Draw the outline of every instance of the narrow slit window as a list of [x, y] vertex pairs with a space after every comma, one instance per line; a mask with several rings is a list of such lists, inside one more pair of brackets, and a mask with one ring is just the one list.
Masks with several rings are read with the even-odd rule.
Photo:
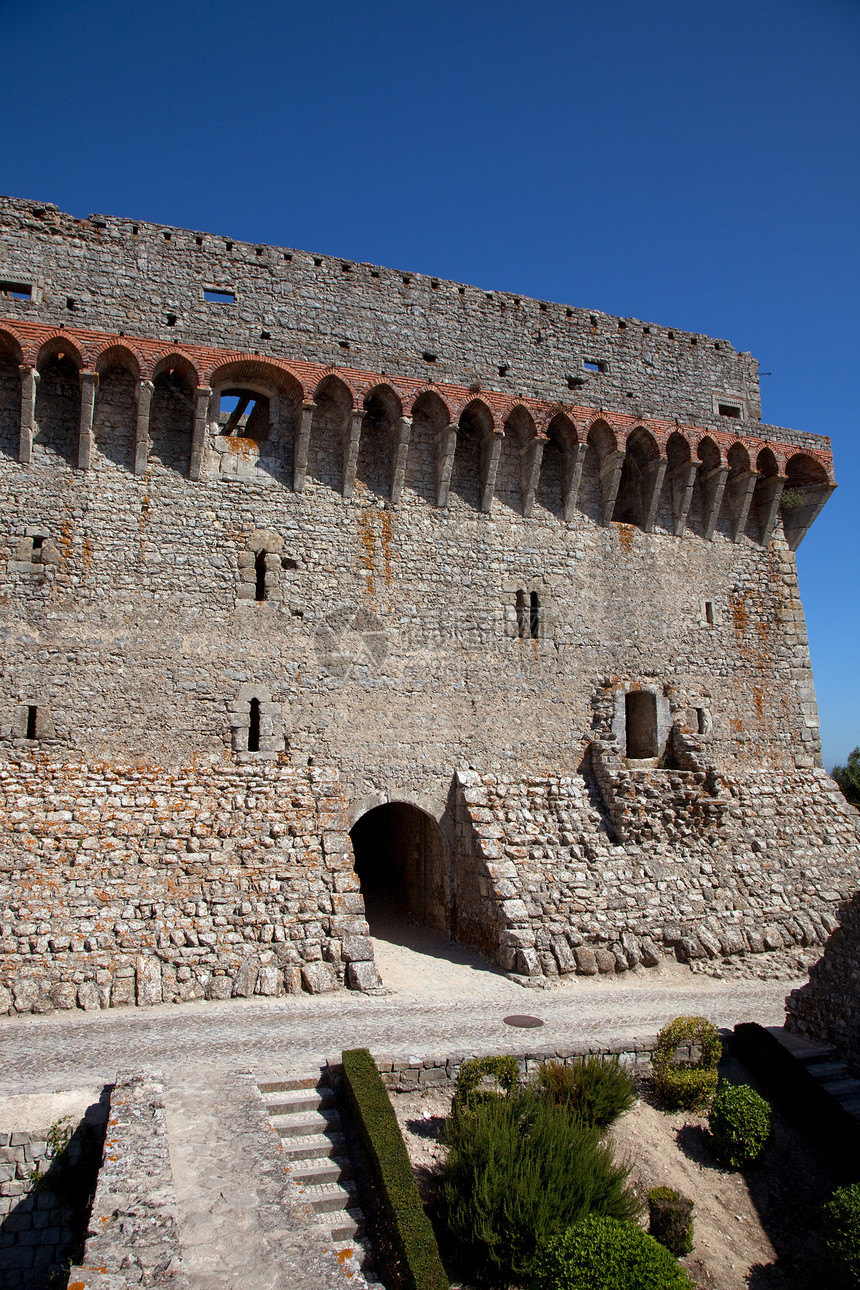
[[258, 602], [264, 602], [267, 598], [266, 571], [266, 561], [267, 553], [264, 549], [257, 553], [255, 560], [255, 597]]
[[525, 639], [529, 634], [529, 615], [527, 605], [526, 593], [523, 589], [516, 592], [516, 603], [515, 601], [518, 634], [521, 639]]
[[249, 752], [258, 752], [260, 748], [260, 701], [256, 698], [251, 698], [249, 705], [249, 722], [247, 748]]
[[705, 601], [705, 617], [707, 625], [712, 626], [714, 625], [714, 606], [712, 601]]
[[43, 536], [33, 536], [32, 541], [32, 563], [41, 563], [43, 546], [45, 540]]
[[26, 739], [31, 740], [36, 740], [37, 736], [37, 723], [38, 709], [36, 705], [28, 705], [27, 710]]
[[530, 635], [532, 639], [538, 639], [540, 634], [540, 605], [538, 593], [535, 591], [530, 592], [530, 612], [529, 621]]

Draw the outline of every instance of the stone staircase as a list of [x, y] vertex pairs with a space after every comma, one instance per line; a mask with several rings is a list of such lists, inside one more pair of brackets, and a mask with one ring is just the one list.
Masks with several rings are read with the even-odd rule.
[[860, 1124], [860, 1082], [833, 1048], [825, 1044], [818, 1043], [788, 1032], [770, 1028], [782, 1044], [827, 1094], [837, 1102], [845, 1112]]
[[368, 1283], [378, 1280], [372, 1275], [373, 1259], [365, 1237], [365, 1223], [335, 1091], [330, 1085], [325, 1071], [314, 1076], [260, 1082], [258, 1086], [267, 1110], [270, 1122], [280, 1137], [289, 1174], [325, 1231], [332, 1248], [344, 1259], [354, 1257]]

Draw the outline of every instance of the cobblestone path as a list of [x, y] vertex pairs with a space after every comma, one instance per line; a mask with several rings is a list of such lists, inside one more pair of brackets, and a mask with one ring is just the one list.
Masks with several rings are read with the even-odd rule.
[[[213, 1088], [224, 1072], [244, 1070], [260, 1076], [307, 1072], [345, 1047], [367, 1045], [375, 1055], [398, 1058], [443, 1056], [463, 1052], [522, 1051], [654, 1034], [667, 1020], [680, 1013], [702, 1013], [723, 1027], [754, 1019], [766, 1024], [782, 1024], [785, 996], [795, 981], [713, 980], [676, 965], [607, 979], [577, 978], [551, 989], [524, 989], [457, 947], [449, 947], [445, 955], [430, 957], [421, 945], [406, 947], [378, 941], [378, 962], [391, 991], [383, 995], [335, 994], [135, 1008], [83, 1014], [78, 1011], [46, 1017], [21, 1016], [0, 1020], [0, 1095], [65, 1089], [99, 1081], [112, 1082], [119, 1070], [159, 1071], [169, 1084], [182, 1084], [193, 1071], [195, 1083], [209, 1074]], [[528, 1013], [544, 1019], [544, 1027], [524, 1032], [505, 1026], [503, 1018], [510, 1013]]]

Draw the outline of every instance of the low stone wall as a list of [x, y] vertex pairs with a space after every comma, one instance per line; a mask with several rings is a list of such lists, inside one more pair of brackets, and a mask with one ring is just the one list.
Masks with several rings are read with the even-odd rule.
[[101, 1140], [104, 1127], [104, 1109], [95, 1103], [80, 1122], [69, 1116], [67, 1125], [60, 1119], [59, 1128], [67, 1128], [68, 1144], [53, 1141], [50, 1127], [0, 1133], [0, 1290], [46, 1290], [57, 1283], [83, 1244], [94, 1180], [101, 1154]]
[[[829, 1044], [860, 1074], [860, 926], [860, 892], [856, 892], [842, 908], [840, 921], [827, 942], [822, 957], [811, 967], [808, 984], [791, 992], [786, 998], [786, 1026], [789, 1030]], [[856, 869], [852, 876], [857, 881]]]
[[113, 1090], [104, 1146], [104, 1156], [92, 1209], [89, 1232], [82, 1264], [70, 1270], [68, 1290], [123, 1290], [127, 1285], [164, 1286], [185, 1290], [189, 1283], [181, 1259], [177, 1208], [168, 1148], [161, 1083], [144, 1075], [121, 1076]]
[[61, 765], [37, 761], [0, 766], [0, 1013], [177, 1002], [374, 986], [378, 983], [336, 772], [329, 769], [230, 765], [182, 771]]
[[[645, 1067], [650, 1065], [657, 1042], [657, 1035], [603, 1045], [574, 1044], [564, 1048], [533, 1046], [526, 1051], [513, 1054], [524, 1078], [534, 1073], [543, 1062], [554, 1060], [569, 1065], [591, 1053], [617, 1057], [621, 1063], [630, 1066]], [[455, 1084], [461, 1064], [481, 1054], [472, 1053], [408, 1061], [378, 1057], [375, 1061], [384, 1084], [391, 1092], [413, 1092], [430, 1087]], [[693, 1058], [689, 1048], [681, 1048], [677, 1051], [681, 1058]], [[334, 1058], [329, 1060], [329, 1067], [336, 1071], [340, 1059]]]
[[[860, 862], [857, 816], [824, 770], [770, 772], [718, 778], [696, 770], [630, 769], [618, 777], [611, 811], [587, 761], [579, 775], [515, 777], [460, 771], [455, 790], [459, 937], [510, 971], [529, 977], [625, 971], [637, 965], [655, 966], [666, 953], [688, 962], [821, 946], [837, 925], [837, 905], [853, 891]], [[623, 813], [623, 839], [612, 821]]]

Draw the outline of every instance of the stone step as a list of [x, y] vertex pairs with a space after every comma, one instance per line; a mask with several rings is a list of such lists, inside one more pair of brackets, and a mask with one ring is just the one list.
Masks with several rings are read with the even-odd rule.
[[295, 1114], [302, 1111], [320, 1110], [335, 1105], [335, 1093], [330, 1087], [321, 1087], [294, 1091], [290, 1094], [274, 1094], [263, 1097], [268, 1114], [272, 1116]]
[[832, 1060], [828, 1061], [817, 1061], [814, 1063], [807, 1064], [807, 1070], [815, 1079], [823, 1082], [828, 1078], [836, 1076], [841, 1077], [848, 1074], [848, 1070], [845, 1064], [838, 1060]]
[[351, 1209], [356, 1207], [358, 1198], [357, 1188], [353, 1180], [347, 1180], [343, 1183], [333, 1182], [303, 1187], [303, 1197], [317, 1214]]
[[304, 1112], [299, 1115], [270, 1115], [270, 1121], [282, 1139], [311, 1136], [325, 1134], [329, 1131], [341, 1131], [341, 1120], [338, 1110], [327, 1110], [314, 1113]]
[[839, 1101], [860, 1096], [860, 1082], [848, 1075], [846, 1078], [826, 1081], [821, 1082], [822, 1087], [832, 1096]]
[[299, 1162], [289, 1170], [292, 1179], [306, 1187], [347, 1181], [353, 1179], [353, 1171], [350, 1163], [345, 1157], [333, 1157], [329, 1159], [318, 1158]]
[[320, 1076], [309, 1076], [305, 1077], [295, 1077], [259, 1082], [258, 1087], [262, 1095], [277, 1093], [314, 1089], [327, 1085], [325, 1080]]
[[289, 1161], [322, 1159], [345, 1155], [347, 1150], [346, 1139], [343, 1133], [333, 1131], [329, 1134], [319, 1133], [298, 1137], [289, 1137], [283, 1140], [283, 1157]]
[[319, 1214], [319, 1221], [328, 1231], [333, 1243], [346, 1243], [361, 1239], [365, 1233], [365, 1222], [363, 1212], [359, 1206], [354, 1206], [339, 1213]]

